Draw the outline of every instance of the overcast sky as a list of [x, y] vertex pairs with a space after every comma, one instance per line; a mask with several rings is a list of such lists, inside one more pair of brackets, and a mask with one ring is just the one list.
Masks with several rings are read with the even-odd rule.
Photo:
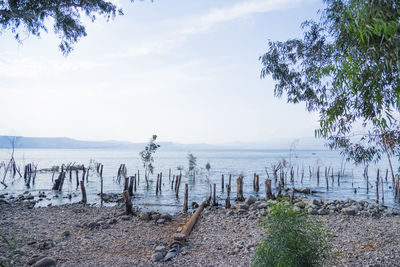
[[314, 130], [318, 125], [318, 116], [307, 112], [303, 105], [287, 104], [285, 99], [275, 98], [273, 94], [274, 82], [270, 79], [260, 79], [261, 64], [259, 58], [266, 50], [268, 40], [284, 40], [301, 36], [300, 23], [305, 20], [318, 17], [317, 10], [323, 8], [322, 1], [304, 0], [170, 0], [136, 1], [120, 0], [116, 2], [124, 9], [125, 15], [107, 23], [104, 19], [86, 23], [88, 35], [75, 45], [75, 50], [66, 58], [58, 49], [59, 41], [49, 27], [49, 34], [42, 33], [41, 39], [30, 35], [19, 45], [7, 31], [0, 36], [0, 88], [1, 92], [0, 113], [0, 135], [11, 135], [57, 137], [62, 136], [85, 140], [121, 140], [137, 142], [147, 141], [152, 134], [158, 134], [160, 141], [220, 144], [232, 142], [264, 142], [272, 139], [295, 138], [314, 135]]

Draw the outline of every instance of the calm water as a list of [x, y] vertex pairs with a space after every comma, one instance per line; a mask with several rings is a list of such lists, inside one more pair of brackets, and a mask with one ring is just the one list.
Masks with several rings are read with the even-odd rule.
[[[209, 150], [205, 151], [191, 151], [197, 158], [198, 172], [194, 180], [184, 174], [188, 168], [187, 151], [157, 151], [154, 164], [155, 168], [154, 174], [150, 178], [150, 186], [147, 190], [143, 174], [144, 173], [138, 151], [132, 150], [93, 150], [71, 149], [65, 150], [43, 149], [17, 149], [15, 153], [15, 159], [23, 175], [23, 166], [28, 163], [33, 162], [38, 165], [38, 169], [48, 168], [54, 165], [66, 164], [73, 162], [89, 166], [91, 161], [99, 162], [104, 165], [103, 176], [105, 193], [121, 193], [124, 185], [116, 182], [117, 171], [121, 162], [127, 165], [128, 175], [133, 175], [140, 169], [140, 183], [132, 201], [143, 209], [159, 210], [174, 213], [182, 210], [184, 183], [189, 183], [189, 204], [193, 201], [200, 202], [208, 195], [209, 184], [217, 183], [217, 194], [221, 199], [220, 204], [225, 196], [221, 189], [221, 174], [225, 174], [225, 184], [228, 180], [228, 175], [232, 173], [232, 198], [236, 197], [236, 179], [241, 173], [244, 177], [244, 195], [254, 194], [258, 197], [264, 197], [264, 181], [267, 177], [265, 167], [267, 167], [272, 180], [272, 166], [284, 159], [294, 167], [295, 177], [294, 187], [298, 188], [303, 186], [312, 188], [320, 192], [318, 196], [330, 199], [366, 199], [375, 202], [375, 191], [376, 169], [381, 169], [381, 177], [385, 178], [386, 171], [389, 167], [387, 162], [383, 161], [377, 166], [369, 166], [369, 172], [370, 182], [373, 186], [367, 194], [366, 183], [362, 175], [365, 166], [357, 167], [343, 161], [338, 153], [333, 151], [312, 150], [298, 150], [294, 152], [287, 150], [269, 150], [247, 151], [240, 150], [224, 151]], [[76, 182], [75, 175], [70, 183], [68, 173], [64, 183], [62, 194], [52, 191], [52, 173], [37, 173], [36, 184], [27, 189], [22, 178], [17, 175], [14, 179], [8, 176], [5, 181], [9, 187], [0, 186], [0, 194], [7, 193], [17, 195], [29, 190], [37, 197], [39, 191], [45, 191], [47, 198], [36, 205], [43, 206], [51, 204], [58, 204], [78, 202], [81, 198], [80, 188], [76, 189]], [[89, 203], [99, 204], [100, 180], [96, 173], [91, 169], [88, 183], [85, 182]], [[173, 174], [178, 174], [177, 166], [184, 167], [179, 199], [177, 199], [174, 192], [171, 188], [168, 177], [169, 168]], [[384, 182], [385, 200], [385, 205], [392, 207], [399, 208], [392, 189], [392, 180], [389, 171], [388, 180]], [[333, 167], [335, 176], [334, 184], [329, 178], [329, 191], [326, 190], [325, 174], [325, 166]], [[163, 185], [161, 194], [156, 197], [155, 184], [158, 172], [163, 172]], [[253, 172], [260, 175], [260, 191], [257, 195], [253, 190]], [[10, 149], [0, 149], [0, 161], [8, 161], [10, 157]], [[341, 166], [345, 166], [345, 176], [341, 178], [339, 187], [337, 183], [337, 174]], [[315, 172], [319, 165], [321, 169], [321, 178], [318, 186]], [[207, 162], [211, 163], [211, 169], [209, 173], [204, 169]], [[352, 187], [352, 171], [354, 175], [354, 187], [358, 189], [356, 194]], [[0, 170], [0, 179], [3, 179], [4, 168]], [[304, 167], [304, 174], [303, 183], [301, 184], [301, 174]], [[395, 171], [398, 167], [398, 161], [394, 158]], [[313, 177], [309, 176], [309, 165], [313, 172]], [[69, 194], [73, 195], [72, 199], [65, 198]], [[291, 186], [288, 176], [288, 185]]]

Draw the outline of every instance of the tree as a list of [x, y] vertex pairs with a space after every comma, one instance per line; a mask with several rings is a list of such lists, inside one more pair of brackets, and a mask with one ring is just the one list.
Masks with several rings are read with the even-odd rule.
[[116, 14], [123, 15], [122, 9], [118, 9], [116, 5], [112, 1], [96, 0], [0, 0], [0, 24], [2, 27], [1, 31], [10, 30], [18, 41], [21, 42], [21, 32], [25, 31], [29, 34], [40, 36], [41, 32], [48, 32], [47, 25], [48, 20], [52, 20], [54, 32], [58, 35], [61, 40], [59, 47], [64, 55], [68, 55], [72, 50], [75, 43], [82, 37], [87, 36], [86, 29], [81, 20], [81, 16], [86, 15], [93, 23], [98, 16], [103, 16], [108, 20], [115, 17]]
[[[325, 138], [330, 149], [339, 149], [347, 160], [353, 160], [357, 163], [366, 163], [380, 160], [383, 153], [387, 155], [390, 163], [390, 156], [394, 154], [400, 155], [400, 128], [399, 124], [400, 94], [400, 3], [394, 0], [325, 0], [327, 7], [323, 10], [319, 22], [307, 21], [302, 24], [304, 35], [302, 39], [291, 39], [284, 42], [269, 42], [267, 52], [260, 59], [263, 65], [261, 73], [262, 79], [271, 74], [276, 83], [274, 93], [279, 97], [286, 94], [288, 103], [304, 102], [308, 111], [317, 111], [320, 117], [320, 126], [315, 133], [317, 137]], [[355, 131], [362, 127], [362, 132]]]
[[189, 162], [189, 175], [193, 176], [194, 172], [195, 172], [195, 169], [197, 165], [196, 160], [197, 162], [197, 158], [192, 154], [188, 154], [188, 157], [187, 158]]
[[149, 143], [146, 145], [144, 150], [139, 153], [141, 157], [143, 164], [144, 169], [145, 167], [145, 178], [147, 187], [149, 186], [148, 181], [149, 175], [154, 173], [153, 172], [154, 168], [152, 164], [154, 161], [153, 155], [160, 146], [160, 145], [155, 143], [157, 136], [158, 135], [153, 135]]

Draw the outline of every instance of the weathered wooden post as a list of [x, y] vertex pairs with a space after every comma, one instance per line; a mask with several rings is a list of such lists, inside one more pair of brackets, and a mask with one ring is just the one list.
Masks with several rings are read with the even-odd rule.
[[162, 186], [162, 172], [160, 172], [159, 185], [159, 191], [161, 194]]
[[383, 179], [381, 179], [381, 188], [382, 192], [381, 190], [382, 194], [382, 204], [384, 204], [384, 190]]
[[86, 192], [84, 184], [84, 181], [80, 181], [80, 185], [82, 194], [82, 203], [87, 203], [87, 199]]
[[271, 185], [271, 181], [272, 180], [268, 179], [266, 180], [265, 181], [265, 188], [266, 198], [265, 198], [267, 202], [270, 199], [272, 199], [272, 192]]
[[125, 201], [125, 215], [128, 215], [133, 213], [132, 210], [132, 205], [131, 198], [128, 191], [126, 189], [123, 193], [123, 197]]
[[186, 213], [188, 210], [188, 184], [185, 184], [184, 192], [184, 196], [183, 211]]
[[104, 177], [100, 176], [100, 180], [101, 186], [100, 193], [101, 207], [103, 206], [103, 178]]
[[291, 204], [295, 204], [294, 203], [295, 190], [292, 186], [290, 200]]
[[231, 185], [231, 179], [232, 175], [230, 173], [229, 175], [229, 179], [228, 183], [230, 188], [232, 188]]
[[125, 177], [124, 180], [124, 190], [122, 191], [124, 191], [128, 190], [129, 178], [130, 177]]
[[259, 175], [256, 175], [256, 192], [259, 192]]
[[224, 182], [224, 174], [222, 174], [221, 179], [221, 189], [223, 193], [224, 191], [224, 185], [225, 187]]
[[237, 185], [237, 196], [236, 201], [244, 201], [243, 192], [243, 178], [244, 177], [240, 176], [236, 179]]
[[137, 190], [137, 182], [136, 173], [134, 176], [134, 192], [138, 191]]
[[129, 179], [129, 184], [128, 189], [130, 196], [133, 196], [133, 176], [130, 176]]
[[160, 176], [161, 175], [157, 174], [156, 189], [156, 195], [158, 195], [159, 189], [159, 182]]
[[226, 209], [230, 208], [230, 195], [231, 189], [229, 184], [225, 185], [227, 186], [227, 196], [225, 202], [225, 207]]
[[217, 206], [218, 204], [216, 200], [216, 185], [214, 182], [213, 187], [213, 206]]

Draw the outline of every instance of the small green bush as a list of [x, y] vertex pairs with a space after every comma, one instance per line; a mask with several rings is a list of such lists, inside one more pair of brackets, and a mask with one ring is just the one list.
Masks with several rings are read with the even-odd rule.
[[275, 204], [271, 204], [271, 212], [262, 222], [263, 226], [267, 229], [268, 233], [257, 247], [253, 261], [253, 266], [273, 266], [277, 267], [304, 266], [322, 266], [330, 257], [330, 248], [328, 244], [329, 236], [322, 222], [313, 217], [309, 217], [305, 212], [296, 211], [286, 200]]

